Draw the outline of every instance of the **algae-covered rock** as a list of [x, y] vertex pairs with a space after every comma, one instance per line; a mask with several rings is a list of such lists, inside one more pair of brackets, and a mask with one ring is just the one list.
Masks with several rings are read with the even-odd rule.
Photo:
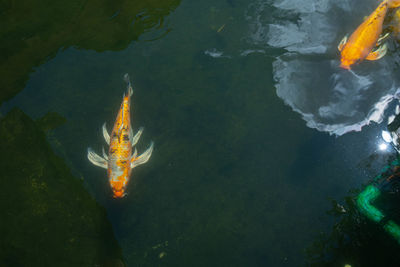
[[36, 119], [36, 124], [42, 131], [46, 132], [50, 130], [54, 129], [63, 124], [66, 122], [66, 119], [57, 113], [55, 112], [48, 112], [42, 117], [37, 120]]
[[142, 0], [138, 1], [120, 0], [102, 0], [98, 1], [86, 0], [56, 1], [44, 0], [40, 1], [24, 0], [19, 1], [9, 0], [0, 0], [0, 51], [0, 74], [1, 78], [0, 83], [0, 103], [10, 98], [23, 88], [33, 68], [45, 62], [59, 51], [71, 47], [96, 50], [96, 51], [119, 50], [126, 48], [131, 42], [138, 39], [140, 35], [151, 29], [160, 30], [164, 29], [160, 35], [168, 31], [163, 21], [165, 16], [177, 7], [181, 0]]
[[0, 266], [124, 266], [121, 260], [121, 251], [115, 239], [110, 225], [106, 217], [105, 209], [99, 206], [84, 187], [82, 181], [73, 176], [61, 158], [54, 154], [46, 139], [44, 134], [37, 124], [21, 111], [13, 108], [0, 122], [0, 186], [2, 191], [0, 205], [1, 210], [0, 231]]

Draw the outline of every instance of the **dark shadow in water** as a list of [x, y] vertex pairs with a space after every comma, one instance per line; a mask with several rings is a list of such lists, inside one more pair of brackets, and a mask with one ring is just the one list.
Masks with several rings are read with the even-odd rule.
[[[382, 225], [373, 222], [362, 214], [356, 204], [356, 198], [360, 192], [365, 188], [351, 190], [349, 195], [344, 200], [345, 204], [341, 205], [333, 200], [332, 203], [332, 208], [328, 213], [340, 219], [334, 226], [330, 234], [322, 233], [307, 250], [308, 258], [308, 262], [307, 266], [343, 266], [346, 264], [353, 266], [398, 266], [400, 262], [400, 254], [398, 253], [400, 246], [394, 238], [384, 231]], [[399, 209], [398, 204], [400, 200], [399, 183], [391, 182], [391, 188], [385, 188], [382, 195], [373, 204], [386, 215], [396, 222], [399, 222]], [[385, 179], [393, 173], [393, 169], [390, 169], [381, 175]], [[388, 165], [393, 159], [393, 157], [388, 160]]]
[[63, 160], [54, 154], [41, 128], [48, 130], [62, 123], [64, 119], [57, 114], [49, 114], [36, 123], [18, 109], [14, 109], [0, 120], [0, 165], [1, 172], [0, 185], [2, 189], [2, 198], [0, 202], [1, 217], [0, 230], [0, 266], [123, 266], [121, 250], [114, 236], [111, 226], [106, 217], [105, 209], [99, 206], [85, 189], [82, 180], [73, 177]]
[[157, 36], [151, 36], [150, 39], [158, 39], [170, 30], [163, 19], [180, 4], [180, 0], [167, 0], [163, 1], [153, 0], [130, 1], [124, 0], [110, 1], [106, 0], [98, 1], [84, 0], [62, 1], [31, 1], [27, 0], [15, 2], [10, 0], [0, 1], [0, 40], [0, 77], [0, 103], [12, 97], [24, 88], [30, 72], [36, 67], [53, 57], [58, 51], [72, 46], [84, 49], [91, 49], [99, 52], [107, 50], [121, 50], [125, 48], [133, 41], [138, 40], [141, 35], [151, 30], [155, 31]]

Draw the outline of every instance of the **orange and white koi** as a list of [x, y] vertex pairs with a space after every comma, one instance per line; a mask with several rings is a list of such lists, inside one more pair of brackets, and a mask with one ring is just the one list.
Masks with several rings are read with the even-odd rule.
[[380, 37], [382, 31], [384, 19], [389, 8], [395, 8], [400, 6], [400, 0], [383, 0], [375, 10], [364, 21], [353, 33], [350, 38], [344, 37], [338, 46], [338, 48], [341, 53], [341, 67], [349, 70], [351, 65], [361, 62], [365, 59], [370, 60], [377, 60], [383, 57], [387, 51], [387, 45], [382, 43], [383, 41], [388, 35]]
[[102, 129], [104, 138], [109, 146], [108, 156], [105, 152], [103, 147], [103, 157], [99, 156], [90, 148], [88, 148], [88, 159], [95, 165], [107, 169], [109, 181], [113, 194], [114, 198], [123, 198], [126, 194], [126, 188], [130, 178], [132, 169], [148, 161], [153, 151], [153, 141], [147, 150], [137, 157], [137, 150], [135, 149], [132, 155], [132, 149], [137, 143], [143, 131], [143, 127], [142, 126], [134, 136], [133, 133], [130, 120], [130, 99], [133, 93], [128, 74], [125, 74], [125, 80], [128, 85], [127, 93], [123, 95], [123, 100], [121, 105], [110, 137], [106, 128], [106, 123], [104, 123]]

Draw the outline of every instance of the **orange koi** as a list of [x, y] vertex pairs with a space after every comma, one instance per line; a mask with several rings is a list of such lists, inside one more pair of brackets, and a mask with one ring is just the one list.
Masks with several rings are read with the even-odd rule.
[[[350, 70], [350, 66], [356, 63], [363, 61], [364, 59], [371, 60], [377, 60], [383, 57], [387, 51], [387, 45], [381, 43], [388, 35], [381, 37], [383, 21], [389, 8], [395, 8], [400, 6], [400, 0], [384, 0], [379, 5], [364, 21], [353, 33], [350, 38], [344, 37], [340, 43], [338, 48], [341, 53], [341, 63], [340, 67]], [[377, 47], [377, 49], [373, 48]]]
[[99, 156], [90, 148], [88, 148], [88, 159], [95, 165], [107, 169], [108, 178], [113, 194], [114, 198], [121, 198], [125, 196], [126, 188], [130, 178], [132, 169], [148, 161], [153, 151], [153, 141], [145, 152], [138, 156], [136, 148], [132, 154], [133, 148], [137, 143], [143, 131], [143, 127], [142, 126], [134, 136], [133, 133], [130, 120], [130, 99], [133, 93], [128, 74], [125, 74], [125, 79], [128, 85], [127, 93], [123, 95], [123, 100], [121, 105], [110, 137], [106, 128], [106, 123], [104, 123], [102, 129], [104, 138], [109, 146], [108, 156], [105, 152], [103, 147], [103, 157]]

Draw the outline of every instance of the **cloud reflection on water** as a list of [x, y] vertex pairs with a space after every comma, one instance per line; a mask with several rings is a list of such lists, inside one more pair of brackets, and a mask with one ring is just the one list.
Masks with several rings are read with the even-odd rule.
[[[357, 3], [343, 0], [336, 1], [330, 0], [321, 0], [316, 2], [312, 0], [283, 0], [270, 4], [260, 1], [249, 8], [248, 18], [250, 22], [250, 41], [256, 44], [267, 44], [271, 47], [286, 49], [283, 55], [277, 57], [273, 65], [273, 73], [276, 83], [277, 95], [296, 112], [300, 113], [309, 127], [337, 135], [342, 135], [351, 131], [360, 131], [362, 127], [373, 121], [380, 123], [383, 117], [383, 113], [396, 94], [398, 83], [395, 74], [396, 62], [390, 52], [382, 59], [378, 61], [366, 61], [349, 71], [339, 68], [339, 57], [336, 46], [349, 26], [353, 27], [354, 22], [358, 23], [362, 16], [357, 18], [361, 13], [367, 15], [378, 5], [372, 1], [365, 2], [357, 1]], [[270, 8], [271, 4], [276, 9], [271, 17], [265, 14], [271, 14]], [[345, 20], [351, 17], [353, 21]], [[371, 10], [365, 7], [370, 6]]]

